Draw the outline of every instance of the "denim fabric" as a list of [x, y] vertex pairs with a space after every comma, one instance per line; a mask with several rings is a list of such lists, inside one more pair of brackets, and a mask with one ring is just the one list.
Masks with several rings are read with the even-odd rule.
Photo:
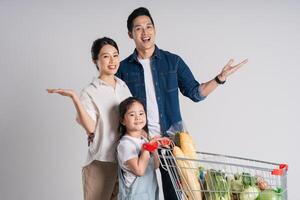
[[[164, 135], [171, 125], [182, 120], [180, 112], [178, 90], [185, 96], [196, 102], [203, 100], [205, 97], [199, 93], [199, 84], [195, 79], [189, 68], [179, 56], [160, 49], [156, 46], [150, 62], [152, 73], [157, 102], [158, 104], [161, 130]], [[144, 75], [144, 71], [142, 66], [137, 59], [137, 51], [135, 50], [131, 55], [122, 61], [117, 74], [118, 77], [125, 81], [133, 96], [139, 98], [144, 104], [146, 107], [146, 97]]]

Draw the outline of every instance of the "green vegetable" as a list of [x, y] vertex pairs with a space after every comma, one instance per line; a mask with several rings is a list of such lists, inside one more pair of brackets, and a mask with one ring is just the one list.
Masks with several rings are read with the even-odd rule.
[[243, 181], [242, 180], [242, 176], [240, 174], [236, 174], [235, 173], [234, 178], [230, 178], [228, 175], [227, 180], [229, 183], [231, 192], [234, 193], [239, 193], [243, 191], [244, 189]]
[[260, 192], [260, 190], [255, 186], [250, 186], [248, 187], [244, 190], [242, 191], [244, 192], [240, 193], [239, 198], [240, 196], [240, 200], [254, 200], [259, 196]]
[[180, 132], [176, 132], [175, 135], [175, 140], [174, 141], [176, 146], [181, 147], [180, 142]]
[[255, 177], [251, 176], [251, 174], [249, 173], [242, 173], [242, 175], [243, 179], [242, 177], [243, 184], [245, 187], [252, 186], [254, 186], [256, 184], [256, 180]]
[[259, 194], [259, 195], [257, 199], [258, 200], [283, 200], [282, 195], [280, 192], [282, 191], [279, 189], [277, 190], [267, 189], [263, 191]]
[[206, 200], [230, 200], [231, 198], [230, 199], [229, 185], [225, 177], [225, 173], [221, 172], [222, 171], [217, 171], [213, 169], [209, 169], [211, 170], [208, 170], [205, 177], [207, 190], [209, 191], [211, 191], [205, 194], [206, 198]]

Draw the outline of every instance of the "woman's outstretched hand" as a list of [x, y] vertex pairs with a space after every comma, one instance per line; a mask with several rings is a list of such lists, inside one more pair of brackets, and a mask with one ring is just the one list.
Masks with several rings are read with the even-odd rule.
[[69, 89], [47, 89], [47, 92], [50, 93], [55, 93], [60, 94], [60, 95], [69, 97], [73, 98], [77, 95], [76, 94], [73, 90]]
[[47, 92], [53, 94], [51, 93], [56, 93], [62, 95], [62, 96], [66, 96], [71, 98], [77, 111], [77, 120], [85, 129], [88, 135], [92, 137], [88, 139], [90, 143], [93, 139], [92, 135], [95, 131], [96, 125], [96, 120], [92, 119], [89, 115], [85, 109], [76, 93], [73, 90], [69, 89], [47, 89]]

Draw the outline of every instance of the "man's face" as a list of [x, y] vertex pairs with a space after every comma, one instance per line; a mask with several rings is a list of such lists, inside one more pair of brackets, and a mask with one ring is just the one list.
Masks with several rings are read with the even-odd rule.
[[137, 50], [143, 51], [151, 49], [155, 47], [155, 37], [156, 33], [155, 28], [151, 21], [151, 19], [147, 16], [143, 16], [140, 16], [134, 19], [133, 23], [133, 27], [132, 32], [129, 32], [129, 36], [134, 40]]

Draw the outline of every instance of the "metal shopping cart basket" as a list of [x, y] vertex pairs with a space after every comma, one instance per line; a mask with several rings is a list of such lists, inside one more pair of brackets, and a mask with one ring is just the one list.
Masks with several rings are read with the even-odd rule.
[[192, 159], [176, 157], [172, 154], [172, 150], [168, 149], [161, 149], [160, 159], [162, 168], [166, 170], [170, 176], [174, 189], [179, 200], [287, 200], [287, 173], [288, 165], [284, 164], [280, 164], [239, 157], [202, 152], [197, 152], [198, 159]]

